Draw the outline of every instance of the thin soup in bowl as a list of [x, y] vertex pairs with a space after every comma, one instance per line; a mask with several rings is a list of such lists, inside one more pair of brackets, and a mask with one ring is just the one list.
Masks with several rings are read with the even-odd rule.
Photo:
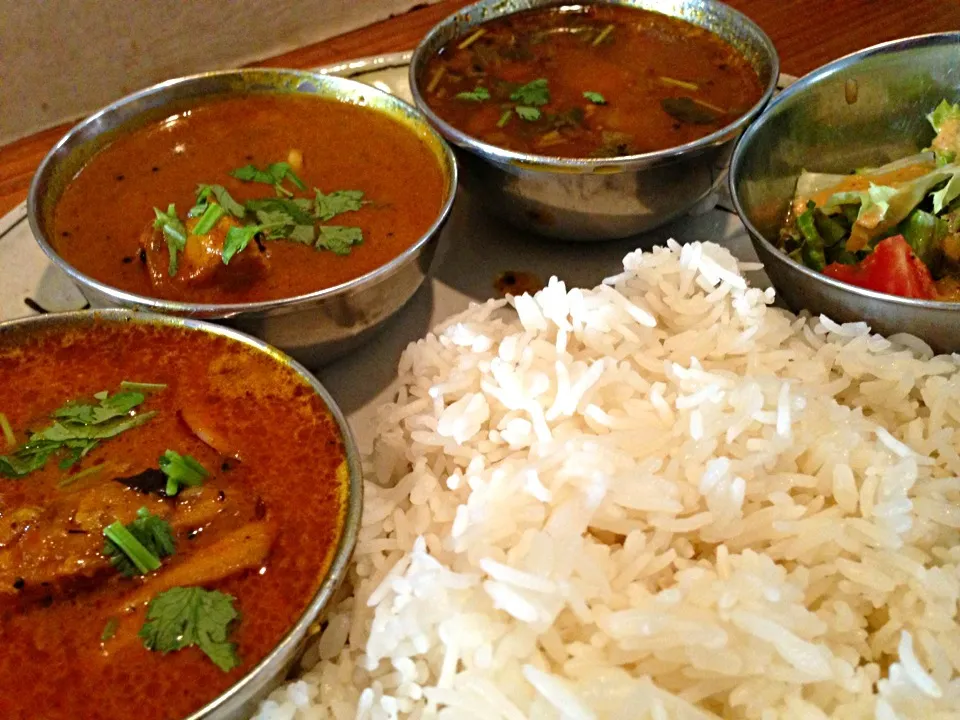
[[570, 5], [551, 0], [482, 0], [455, 13], [434, 27], [415, 50], [410, 66], [410, 84], [416, 104], [454, 147], [466, 190], [491, 211], [518, 226], [549, 237], [580, 240], [620, 238], [650, 230], [689, 211], [712, 193], [722, 177], [735, 139], [772, 96], [778, 75], [778, 58], [770, 39], [747, 17], [717, 0], [618, 0]]
[[656, 151], [689, 143], [718, 130], [748, 111], [764, 94], [757, 72], [742, 54], [716, 34], [679, 18], [628, 5], [588, 3], [539, 7], [504, 16], [468, 29], [444, 45], [427, 63], [424, 99], [444, 121], [484, 142], [518, 152], [573, 158], [618, 157]]

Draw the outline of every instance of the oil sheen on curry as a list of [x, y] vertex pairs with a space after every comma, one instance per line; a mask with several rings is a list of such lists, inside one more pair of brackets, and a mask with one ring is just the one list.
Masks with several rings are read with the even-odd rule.
[[405, 251], [429, 229], [439, 213], [446, 193], [443, 174], [434, 152], [408, 127], [377, 110], [325, 99], [285, 95], [252, 95], [214, 100], [124, 134], [99, 152], [69, 183], [54, 212], [54, 249], [79, 271], [110, 286], [144, 296], [194, 303], [242, 303], [293, 297], [335, 286], [371, 272]]
[[440, 117], [458, 129], [489, 144], [524, 153], [575, 158], [614, 157], [656, 151], [697, 140], [735, 121], [761, 98], [763, 89], [755, 71], [740, 53], [716, 35], [695, 25], [658, 13], [614, 4], [578, 4], [522, 11], [479, 25], [447, 44], [427, 64], [422, 90], [426, 102]]
[[47, 330], [14, 343], [0, 337], [0, 377], [17, 379], [0, 386], [0, 716], [5, 720], [138, 718], [142, 720], [182, 719], [218, 696], [262, 660], [303, 614], [328, 568], [343, 527], [347, 483], [343, 439], [321, 398], [290, 369], [227, 338], [177, 328], [104, 323], [80, 330]]

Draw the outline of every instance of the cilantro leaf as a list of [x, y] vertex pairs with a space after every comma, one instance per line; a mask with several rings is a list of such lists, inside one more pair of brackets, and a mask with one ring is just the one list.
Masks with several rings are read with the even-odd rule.
[[222, 185], [198, 184], [196, 191], [196, 203], [188, 213], [188, 217], [195, 217], [203, 215], [207, 210], [209, 205], [214, 202], [219, 205], [230, 214], [239, 219], [243, 218], [245, 214], [245, 207], [236, 201]]
[[[159, 559], [174, 554], [176, 549], [175, 539], [169, 523], [149, 511], [145, 506], [138, 510], [135, 521], [123, 526], [127, 533], [119, 531], [118, 523], [113, 523], [103, 531], [106, 537], [103, 553], [120, 573], [127, 577], [132, 577], [160, 568]], [[137, 542], [130, 543], [131, 537]]]
[[244, 250], [257, 233], [262, 231], [260, 225], [248, 225], [241, 227], [231, 227], [228, 231], [226, 235], [223, 248], [221, 252], [222, 259], [224, 264], [229, 264], [230, 260], [238, 253]]
[[306, 190], [306, 186], [303, 182], [293, 171], [289, 163], [285, 162], [278, 162], [268, 166], [267, 170], [276, 180], [275, 184], [278, 184], [284, 180], [288, 180], [298, 189], [302, 191]]
[[231, 171], [230, 175], [242, 181], [251, 182], [256, 182], [273, 185], [278, 194], [291, 195], [290, 191], [282, 187], [282, 183], [287, 180], [299, 190], [306, 190], [306, 186], [303, 182], [293, 171], [289, 163], [285, 162], [277, 162], [269, 165], [262, 170], [251, 164]]
[[213, 202], [208, 204], [202, 215], [192, 231], [194, 235], [205, 235], [212, 231], [219, 221], [225, 214], [225, 210], [217, 203]]
[[583, 91], [583, 97], [589, 101], [594, 104], [601, 105], [606, 105], [607, 102], [604, 96], [600, 93], [592, 91]]
[[479, 102], [484, 101], [490, 98], [490, 94], [488, 89], [482, 86], [478, 86], [472, 91], [468, 91], [457, 93], [454, 98], [474, 102]]
[[535, 107], [517, 105], [515, 108], [517, 115], [522, 119], [529, 122], [536, 121], [541, 117], [541, 113], [539, 109]]
[[223, 186], [218, 184], [207, 185], [219, 204], [230, 214], [239, 219], [244, 217], [245, 211], [244, 206], [235, 200]]
[[16, 478], [22, 477], [43, 467], [54, 453], [66, 451], [59, 464], [60, 469], [67, 469], [87, 454], [103, 440], [115, 436], [149, 421], [156, 413], [150, 412], [131, 415], [132, 411], [145, 400], [145, 396], [140, 392], [129, 390], [117, 392], [113, 395], [103, 392], [96, 394], [97, 404], [72, 401], [54, 411], [50, 416], [55, 421], [46, 428], [31, 434], [27, 441], [8, 456], [0, 456], [0, 475]]
[[245, 209], [255, 214], [262, 224], [269, 221], [261, 219], [260, 213], [283, 213], [286, 217], [285, 222], [290, 225], [301, 224], [313, 224], [313, 218], [308, 210], [309, 201], [304, 199], [307, 207], [297, 199], [281, 198], [252, 199], [245, 203]]
[[170, 257], [168, 269], [168, 273], [171, 277], [176, 275], [178, 266], [177, 253], [185, 248], [187, 232], [183, 223], [178, 217], [175, 204], [170, 203], [165, 213], [154, 206], [155, 217], [154, 228], [160, 229], [167, 243]]
[[363, 234], [361, 229], [357, 227], [337, 226], [319, 226], [319, 236], [315, 245], [316, 248], [329, 250], [340, 256], [348, 255], [351, 251], [352, 246], [361, 244], [363, 240]]
[[510, 96], [510, 100], [525, 106], [542, 106], [547, 104], [550, 100], [550, 96], [547, 79], [543, 78], [539, 78], [517, 88]]
[[278, 181], [268, 170], [261, 170], [251, 163], [247, 165], [236, 169], [228, 173], [233, 177], [245, 182], [256, 182], [273, 185]]
[[227, 594], [198, 587], [175, 587], [157, 594], [148, 605], [146, 620], [138, 635], [147, 649], [164, 653], [176, 651], [195, 645], [223, 671], [227, 672], [240, 664], [235, 644], [228, 641], [232, 623], [240, 617], [234, 606], [235, 597]]
[[180, 486], [200, 486], [209, 473], [196, 459], [189, 455], [181, 455], [175, 451], [167, 449], [159, 460], [159, 468], [167, 477], [166, 495], [171, 497], [177, 494]]
[[115, 636], [119, 626], [119, 620], [115, 617], [110, 617], [107, 621], [101, 635], [101, 642], [105, 643], [112, 639]]
[[326, 195], [314, 187], [316, 195], [314, 215], [322, 221], [328, 221], [337, 215], [345, 212], [359, 210], [364, 203], [363, 199], [364, 193], [358, 190], [338, 190]]
[[308, 225], [295, 225], [287, 234], [287, 239], [307, 245], [313, 245], [316, 239], [315, 227], [312, 223]]

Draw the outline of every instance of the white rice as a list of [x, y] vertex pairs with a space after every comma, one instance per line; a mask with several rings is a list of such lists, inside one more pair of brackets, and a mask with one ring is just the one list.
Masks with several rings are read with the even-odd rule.
[[349, 595], [335, 606], [303, 677], [275, 691], [255, 716], [261, 720], [429, 718], [502, 720], [688, 718], [960, 718], [960, 355], [936, 357], [917, 339], [872, 337], [864, 323], [839, 325], [826, 318], [800, 318], [771, 306], [773, 291], [748, 288], [735, 258], [717, 244], [670, 245], [626, 256], [623, 272], [594, 290], [568, 289], [555, 279], [538, 294], [478, 305], [405, 350], [397, 401], [382, 408]]

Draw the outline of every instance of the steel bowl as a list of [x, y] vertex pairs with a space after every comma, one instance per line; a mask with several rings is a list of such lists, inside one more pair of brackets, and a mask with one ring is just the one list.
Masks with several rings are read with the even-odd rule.
[[186, 720], [241, 720], [251, 716], [262, 699], [284, 679], [303, 653], [325, 609], [346, 576], [359, 531], [362, 507], [363, 487], [360, 458], [357, 446], [344, 416], [328, 392], [311, 373], [294, 360], [259, 340], [224, 326], [195, 320], [120, 309], [106, 309], [69, 312], [14, 320], [0, 323], [0, 342], [15, 343], [19, 337], [27, 338], [37, 332], [58, 329], [81, 329], [95, 324], [114, 323], [173, 327], [219, 336], [269, 357], [275, 362], [290, 369], [311, 387], [324, 402], [344, 442], [348, 480], [343, 527], [329, 567], [318, 589], [300, 617], [272, 651], [248, 673], [220, 696], [189, 716]]
[[881, 44], [838, 59], [800, 79], [781, 94], [739, 140], [731, 162], [730, 183], [733, 202], [779, 295], [796, 311], [804, 309], [845, 322], [866, 320], [876, 331], [886, 335], [905, 332], [921, 337], [936, 351], [960, 352], [960, 304], [903, 298], [856, 287], [828, 277], [792, 260], [775, 245], [798, 179], [802, 169], [845, 174], [858, 167], [877, 166], [922, 150], [934, 137], [926, 116], [944, 97], [956, 102], [960, 96], [960, 31], [915, 37]]
[[[64, 136], [43, 160], [32, 182], [28, 197], [28, 219], [37, 242], [55, 265], [73, 279], [93, 307], [124, 307], [204, 319], [222, 320], [281, 349], [313, 368], [347, 352], [364, 342], [411, 298], [427, 276], [442, 228], [448, 217], [457, 187], [457, 167], [449, 146], [414, 107], [387, 93], [353, 80], [308, 72], [280, 69], [243, 69], [202, 74], [170, 80], [125, 97], [84, 120]], [[265, 93], [310, 95], [372, 108], [402, 123], [427, 144], [445, 176], [445, 196], [438, 216], [426, 233], [392, 261], [361, 277], [330, 288], [290, 298], [238, 304], [197, 304], [158, 299], [119, 290], [80, 272], [57, 254], [50, 241], [55, 208], [67, 184], [98, 151], [132, 129], [219, 97]]]
[[575, 240], [599, 240], [621, 238], [650, 230], [689, 211], [721, 182], [736, 138], [761, 111], [775, 91], [780, 65], [773, 43], [757, 25], [741, 13], [716, 0], [611, 0], [611, 4], [625, 5], [659, 12], [707, 29], [735, 47], [751, 63], [765, 89], [760, 100], [750, 110], [729, 125], [697, 141], [655, 152], [611, 158], [574, 159], [515, 152], [481, 142], [444, 121], [428, 106], [421, 91], [427, 61], [448, 42], [486, 21], [523, 10], [565, 4], [557, 0], [484, 0], [455, 13], [434, 27], [413, 52], [409, 75], [412, 93], [418, 107], [454, 146], [464, 186], [493, 213], [522, 228], [550, 237]]

